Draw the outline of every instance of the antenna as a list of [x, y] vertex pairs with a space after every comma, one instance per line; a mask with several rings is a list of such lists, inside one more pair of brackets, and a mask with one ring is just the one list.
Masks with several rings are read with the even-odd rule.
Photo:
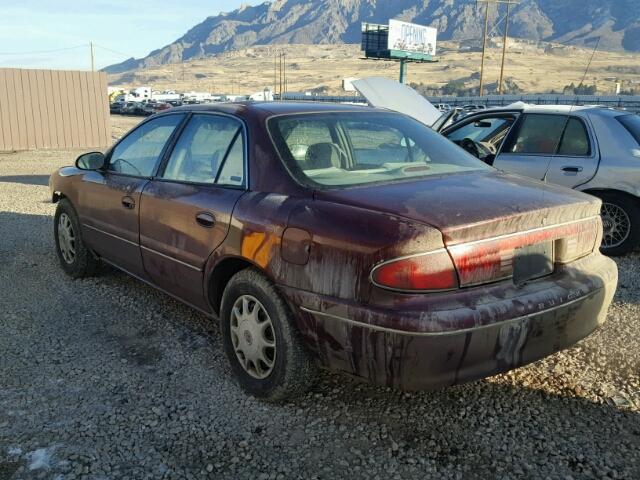
[[[551, 163], [555, 157], [559, 148], [570, 120], [570, 117], [574, 107], [577, 103], [577, 93], [576, 98], [574, 102], [571, 106], [569, 112], [566, 117], [564, 125], [555, 147], [554, 152], [548, 162], [543, 176], [541, 180], [542, 182], [546, 182]], [[598, 37], [596, 43], [586, 67], [584, 74], [577, 88], [578, 89], [583, 86], [585, 80], [587, 76], [594, 57], [596, 53], [600, 43], [601, 37]]]

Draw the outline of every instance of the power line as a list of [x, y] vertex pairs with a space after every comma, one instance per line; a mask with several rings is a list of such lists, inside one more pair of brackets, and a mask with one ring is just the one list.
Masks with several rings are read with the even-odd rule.
[[58, 49], [44, 50], [34, 51], [12, 52], [0, 52], [0, 55], [25, 55], [44, 54], [53, 53], [71, 50], [81, 48], [86, 48], [87, 46], [85, 43], [80, 45]]

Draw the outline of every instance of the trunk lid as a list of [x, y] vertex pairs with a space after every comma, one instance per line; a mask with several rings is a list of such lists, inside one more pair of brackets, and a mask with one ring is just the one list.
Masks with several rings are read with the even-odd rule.
[[450, 246], [554, 225], [599, 215], [600, 201], [594, 197], [562, 187], [496, 171], [484, 171], [436, 176], [414, 181], [362, 186], [343, 189], [316, 191], [315, 199], [351, 205], [398, 215], [436, 228], [442, 232], [445, 245]]

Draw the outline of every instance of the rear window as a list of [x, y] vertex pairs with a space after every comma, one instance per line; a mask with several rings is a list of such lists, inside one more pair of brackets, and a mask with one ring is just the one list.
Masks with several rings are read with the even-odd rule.
[[277, 149], [293, 176], [302, 183], [317, 188], [327, 188], [385, 182], [442, 174], [492, 169], [485, 164], [419, 122], [399, 114], [375, 112], [318, 113], [274, 117], [269, 120], [268, 127]]
[[616, 117], [616, 118], [629, 132], [640, 146], [640, 116], [636, 115], [625, 115]]

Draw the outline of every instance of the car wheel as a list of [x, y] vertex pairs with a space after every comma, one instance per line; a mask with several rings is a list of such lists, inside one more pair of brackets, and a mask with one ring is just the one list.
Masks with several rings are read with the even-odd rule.
[[287, 305], [273, 284], [257, 270], [251, 268], [238, 272], [228, 283], [223, 294], [220, 317], [224, 346], [234, 374], [241, 387], [248, 393], [264, 400], [275, 401], [303, 394], [309, 389], [315, 377], [316, 367], [303, 345], [298, 333], [295, 329], [293, 317]]
[[602, 199], [603, 203], [601, 211], [601, 216], [603, 224], [603, 238], [601, 246], [602, 253], [612, 256], [618, 256], [626, 254], [634, 250], [640, 241], [640, 208], [635, 200], [623, 195], [604, 192], [597, 195]]
[[64, 271], [70, 276], [74, 278], [81, 278], [91, 276], [95, 274], [98, 268], [99, 262], [94, 255], [86, 246], [83, 241], [81, 234], [80, 226], [77, 214], [69, 201], [65, 199], [61, 199], [58, 203], [54, 219], [54, 234], [56, 246], [56, 251], [61, 265]]

